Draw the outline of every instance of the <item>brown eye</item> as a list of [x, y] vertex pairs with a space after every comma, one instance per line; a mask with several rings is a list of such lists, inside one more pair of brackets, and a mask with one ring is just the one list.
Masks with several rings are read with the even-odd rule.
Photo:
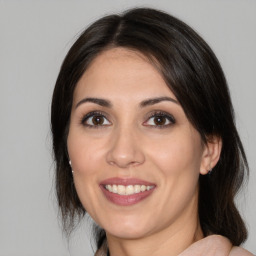
[[154, 120], [153, 120], [156, 126], [157, 124], [158, 126], [161, 125], [165, 125], [167, 120], [166, 117], [162, 116], [158, 116], [154, 117]]
[[175, 124], [175, 120], [173, 116], [168, 113], [164, 112], [155, 112], [157, 113], [153, 113], [149, 119], [143, 123], [145, 126], [149, 126], [157, 128], [166, 128], [173, 124]]
[[93, 125], [103, 125], [104, 121], [104, 117], [102, 116], [94, 116], [93, 115], [92, 120]]
[[93, 112], [88, 114], [82, 119], [81, 123], [85, 126], [92, 127], [103, 126], [107, 126], [111, 125], [111, 122], [102, 114], [96, 112], [96, 113]]

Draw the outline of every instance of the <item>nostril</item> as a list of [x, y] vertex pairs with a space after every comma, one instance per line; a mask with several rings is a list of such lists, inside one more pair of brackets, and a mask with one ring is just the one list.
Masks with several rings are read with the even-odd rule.
[[106, 160], [110, 166], [117, 166], [121, 168], [126, 168], [132, 166], [136, 166], [144, 162], [144, 156], [142, 148], [135, 142], [137, 141], [132, 135], [131, 131], [123, 132], [115, 133], [115, 138], [114, 136], [111, 140], [110, 147], [106, 153]]

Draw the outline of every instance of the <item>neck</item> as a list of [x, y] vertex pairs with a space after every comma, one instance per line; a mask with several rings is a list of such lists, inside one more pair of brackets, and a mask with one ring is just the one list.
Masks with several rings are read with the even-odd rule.
[[148, 255], [155, 256], [176, 256], [182, 252], [188, 247], [195, 242], [203, 238], [203, 233], [199, 222], [197, 210], [194, 210], [195, 208], [191, 206], [191, 211], [187, 212], [183, 215], [173, 224], [159, 231], [140, 238], [132, 239], [119, 238], [107, 233], [107, 238], [109, 250], [111, 256], [132, 256], [137, 255], [144, 256]]

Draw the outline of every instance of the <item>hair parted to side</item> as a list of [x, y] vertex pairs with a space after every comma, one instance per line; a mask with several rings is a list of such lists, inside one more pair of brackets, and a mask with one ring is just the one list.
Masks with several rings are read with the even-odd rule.
[[[234, 203], [234, 198], [241, 185], [248, 166], [244, 150], [235, 126], [233, 109], [225, 77], [217, 59], [208, 45], [195, 31], [178, 19], [161, 11], [146, 8], [130, 9], [120, 15], [111, 15], [101, 18], [84, 31], [70, 49], [61, 67], [56, 83], [52, 99], [51, 122], [53, 141], [53, 147], [56, 165], [56, 187], [58, 203], [61, 211], [65, 231], [70, 232], [73, 227], [75, 219], [83, 217], [86, 211], [81, 204], [74, 187], [72, 175], [67, 152], [67, 138], [74, 90], [77, 83], [92, 61], [100, 53], [107, 49], [117, 47], [124, 47], [140, 52], [145, 55], [160, 72], [167, 85], [177, 98], [190, 122], [200, 134], [203, 142], [207, 142], [213, 135], [222, 139], [222, 150], [220, 159], [210, 175], [200, 175], [199, 182], [199, 216], [202, 229], [205, 235], [218, 234], [225, 236], [236, 246], [241, 244], [247, 237], [247, 232], [243, 221]], [[104, 230], [98, 230], [96, 237], [97, 248], [101, 248], [106, 239]]]

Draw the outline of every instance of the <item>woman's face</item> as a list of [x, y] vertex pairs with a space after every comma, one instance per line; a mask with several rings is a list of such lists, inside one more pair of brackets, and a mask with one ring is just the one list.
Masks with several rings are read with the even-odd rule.
[[198, 176], [200, 172], [205, 170], [207, 149], [202, 143], [199, 133], [195, 130], [188, 120], [181, 106], [158, 72], [142, 54], [123, 48], [115, 48], [106, 51], [97, 56], [79, 81], [74, 92], [70, 126], [68, 137], [68, 151], [72, 164], [74, 183], [79, 197], [85, 209], [98, 224], [105, 229], [107, 233], [117, 237], [128, 238], [137, 238], [147, 236], [164, 230], [177, 231], [190, 223], [192, 219], [197, 219]]

